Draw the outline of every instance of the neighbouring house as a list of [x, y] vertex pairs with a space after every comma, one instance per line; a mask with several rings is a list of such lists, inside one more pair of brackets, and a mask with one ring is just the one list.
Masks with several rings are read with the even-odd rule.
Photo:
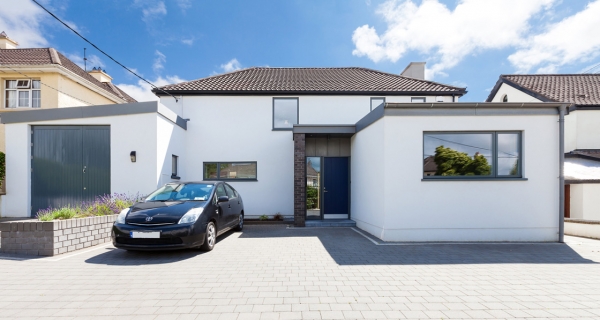
[[[82, 198], [81, 192], [102, 178], [97, 174], [102, 167], [109, 172], [111, 192], [150, 192], [158, 186], [171, 181], [223, 180], [233, 185], [244, 198], [245, 216], [251, 218], [279, 213], [293, 219], [295, 227], [304, 227], [307, 220], [352, 219], [359, 228], [387, 241], [558, 241], [560, 208], [558, 199], [561, 137], [558, 123], [564, 103], [462, 103], [457, 100], [466, 93], [466, 89], [424, 80], [424, 63], [413, 63], [401, 74], [392, 74], [364, 68], [279, 68], [257, 67], [166, 86], [154, 91], [161, 101], [131, 104], [124, 108], [105, 106], [73, 108], [68, 112], [47, 110], [2, 116], [8, 134], [17, 138], [7, 143], [7, 165], [11, 166], [7, 183], [17, 191], [3, 203], [4, 210], [15, 216], [32, 216], [37, 209]], [[67, 172], [84, 176], [70, 188], [59, 188], [50, 193], [43, 191]], [[69, 144], [87, 139], [87, 150], [72, 152]], [[78, 166], [63, 164], [68, 157], [88, 159]], [[423, 164], [432, 155], [436, 160], [435, 167]], [[51, 148], [67, 150], [61, 154], [49, 152]], [[84, 134], [70, 132], [74, 126]]]
[[565, 119], [565, 163], [564, 167], [565, 183], [565, 217], [570, 218], [600, 221], [600, 74], [539, 74], [537, 75], [501, 75], [486, 101], [491, 102], [558, 102], [569, 103], [568, 113]]
[[[18, 43], [7, 36], [6, 32], [0, 32], [0, 76], [1, 98], [0, 116], [10, 112], [18, 112], [28, 110], [37, 110], [81, 106], [119, 104], [137, 102], [132, 97], [111, 83], [112, 78], [98, 67], [87, 72], [64, 55], [53, 48], [18, 48]], [[12, 137], [6, 136], [4, 124], [0, 124], [0, 152], [5, 152], [7, 139]], [[5, 194], [6, 181], [0, 181], [0, 195]], [[6, 214], [0, 210], [0, 215]]]

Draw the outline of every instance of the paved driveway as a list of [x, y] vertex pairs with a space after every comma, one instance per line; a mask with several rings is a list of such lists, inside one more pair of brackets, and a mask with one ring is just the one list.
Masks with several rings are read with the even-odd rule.
[[377, 245], [353, 230], [345, 228], [287, 229], [283, 226], [247, 226], [244, 233], [228, 233], [222, 237], [212, 253], [190, 251], [135, 253], [118, 250], [109, 245], [96, 247], [86, 251], [44, 259], [28, 259], [0, 256], [0, 318], [35, 317], [61, 318], [222, 319], [403, 319], [556, 318], [599, 319], [600, 312], [600, 241], [568, 237], [568, 244], [455, 244], [433, 245]]

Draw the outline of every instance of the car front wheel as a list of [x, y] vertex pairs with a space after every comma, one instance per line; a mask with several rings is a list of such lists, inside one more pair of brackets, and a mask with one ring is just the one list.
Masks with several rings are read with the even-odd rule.
[[209, 251], [213, 250], [214, 246], [215, 246], [216, 242], [217, 233], [215, 224], [213, 222], [209, 222], [207, 225], [206, 229], [205, 238], [204, 244], [201, 246], [201, 250], [205, 251]]

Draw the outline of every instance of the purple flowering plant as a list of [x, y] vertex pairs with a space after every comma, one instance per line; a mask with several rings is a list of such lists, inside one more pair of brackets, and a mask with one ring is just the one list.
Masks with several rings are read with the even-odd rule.
[[143, 199], [140, 194], [131, 195], [123, 193], [116, 193], [112, 194], [106, 194], [101, 196], [97, 196], [95, 200], [91, 202], [85, 202], [77, 206], [69, 206], [58, 208], [50, 208], [39, 210], [37, 213], [38, 220], [43, 221], [62, 220], [66, 219], [92, 217], [93, 216], [101, 216], [117, 214], [122, 210], [131, 206], [135, 203]]

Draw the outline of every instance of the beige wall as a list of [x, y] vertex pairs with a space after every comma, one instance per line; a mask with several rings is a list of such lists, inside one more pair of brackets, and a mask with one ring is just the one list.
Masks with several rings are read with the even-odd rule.
[[[114, 104], [116, 102], [100, 94], [69, 78], [58, 73], [38, 73], [26, 72], [25, 74], [30, 78], [37, 80], [41, 80], [44, 85], [41, 86], [41, 108], [44, 109], [69, 107], [95, 105]], [[24, 76], [17, 73], [11, 73], [5, 72], [0, 74], [1, 99], [0, 114], [8, 112], [17, 112], [27, 110], [32, 110], [32, 108], [19, 108], [9, 109], [5, 108], [5, 80], [14, 79], [24, 79]], [[0, 151], [5, 153], [5, 139], [11, 137], [5, 137], [5, 129], [3, 124], [0, 124]], [[51, 88], [57, 89], [65, 93], [59, 92]]]

